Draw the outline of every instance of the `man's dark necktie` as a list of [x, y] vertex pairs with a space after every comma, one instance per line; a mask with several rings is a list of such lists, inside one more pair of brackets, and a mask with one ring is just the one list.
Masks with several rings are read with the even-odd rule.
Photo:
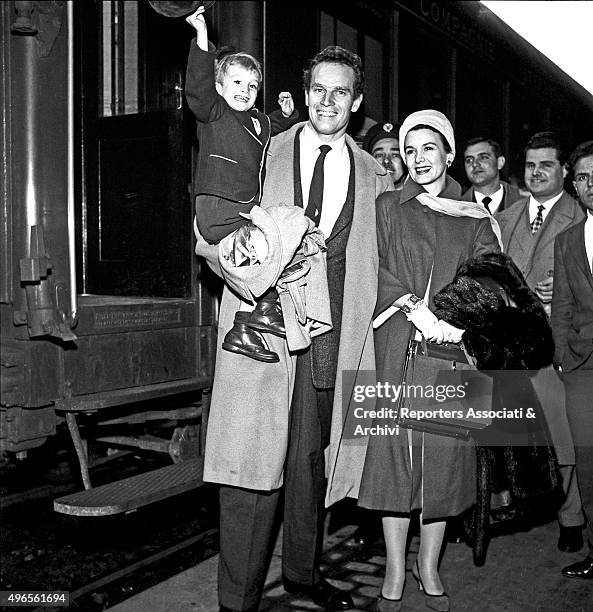
[[315, 164], [309, 191], [308, 203], [305, 211], [305, 215], [312, 219], [317, 227], [321, 216], [323, 195], [324, 183], [324, 172], [323, 167], [325, 158], [327, 154], [332, 148], [328, 145], [321, 145], [319, 154]]
[[487, 196], [483, 198], [482, 203], [488, 211], [489, 212], [490, 212], [489, 205], [492, 201], [492, 197], [491, 199], [489, 196]]
[[538, 207], [536, 216], [531, 224], [531, 232], [533, 236], [538, 232], [541, 227], [543, 223], [543, 216], [542, 212], [545, 207], [541, 203]]

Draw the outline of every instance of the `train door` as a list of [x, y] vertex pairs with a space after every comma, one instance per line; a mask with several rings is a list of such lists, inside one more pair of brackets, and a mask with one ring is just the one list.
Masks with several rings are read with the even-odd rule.
[[79, 285], [84, 293], [116, 295], [163, 297], [188, 297], [191, 293], [191, 208], [188, 191], [191, 150], [187, 117], [183, 105], [183, 80], [191, 30], [182, 19], [168, 19], [156, 13], [147, 2], [111, 1], [78, 4], [81, 27], [79, 64], [82, 143], [80, 209], [80, 251]]

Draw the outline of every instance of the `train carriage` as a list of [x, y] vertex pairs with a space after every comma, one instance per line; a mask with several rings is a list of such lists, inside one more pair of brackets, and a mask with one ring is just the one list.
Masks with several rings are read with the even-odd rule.
[[[200, 465], [214, 361], [218, 282], [193, 254], [191, 176], [196, 149], [194, 122], [183, 97], [183, 78], [192, 29], [181, 19], [163, 17], [145, 0], [3, 2], [0, 7], [2, 88], [0, 295], [2, 322], [0, 448], [5, 455], [26, 461], [27, 452], [46, 443], [62, 426], [69, 429], [80, 461], [86, 494], [57, 503], [59, 511], [82, 514], [120, 512], [200, 484]], [[529, 134], [542, 129], [557, 129], [572, 146], [593, 132], [593, 100], [587, 92], [477, 2], [344, 0], [294, 3], [250, 1], [214, 3], [208, 14], [215, 43], [233, 45], [264, 59], [264, 85], [258, 105], [268, 112], [275, 108], [278, 91], [291, 90], [302, 116], [307, 116], [300, 90], [303, 61], [327, 44], [340, 44], [361, 54], [368, 82], [364, 102], [350, 128], [360, 138], [372, 121], [402, 117], [418, 108], [438, 108], [451, 118], [460, 141], [484, 132], [499, 140], [516, 164]], [[142, 447], [170, 455], [170, 470], [125, 485], [114, 485], [107, 493], [126, 502], [89, 501], [92, 490], [87, 447], [92, 440], [106, 450]], [[165, 437], [152, 431], [155, 424], [168, 426]], [[463, 179], [462, 166], [456, 163], [457, 177]]]

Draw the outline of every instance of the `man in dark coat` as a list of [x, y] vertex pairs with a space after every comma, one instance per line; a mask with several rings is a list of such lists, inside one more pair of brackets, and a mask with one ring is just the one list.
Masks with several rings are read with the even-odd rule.
[[571, 155], [570, 164], [573, 174], [573, 183], [580, 200], [587, 212], [586, 219], [562, 232], [557, 238], [555, 245], [555, 277], [552, 306], [552, 329], [556, 346], [554, 362], [562, 372], [562, 378], [566, 392], [566, 410], [575, 445], [575, 457], [583, 510], [587, 525], [586, 530], [589, 548], [588, 556], [582, 561], [567, 566], [561, 571], [565, 576], [593, 580], [593, 402], [590, 395], [593, 390], [593, 140], [580, 144]]
[[521, 193], [516, 187], [500, 179], [500, 172], [504, 166], [506, 161], [499, 144], [494, 140], [481, 136], [469, 140], [464, 146], [464, 164], [467, 177], [472, 185], [462, 196], [462, 200], [482, 203], [492, 215], [508, 207], [521, 198]]
[[[542, 132], [534, 135], [527, 144], [525, 150], [525, 183], [531, 195], [519, 201], [496, 215], [501, 231], [504, 250], [513, 260], [525, 278], [528, 285], [537, 295], [549, 315], [554, 281], [554, 240], [560, 232], [582, 221], [584, 214], [579, 205], [563, 188], [567, 171], [565, 167], [566, 158], [558, 138], [553, 132]], [[566, 416], [564, 388], [554, 368], [550, 366], [541, 370], [531, 379], [547, 420], [562, 474], [566, 499], [558, 514], [560, 533], [558, 548], [564, 552], [575, 552], [583, 546], [581, 528], [584, 521], [574, 469], [574, 449], [572, 437]]]

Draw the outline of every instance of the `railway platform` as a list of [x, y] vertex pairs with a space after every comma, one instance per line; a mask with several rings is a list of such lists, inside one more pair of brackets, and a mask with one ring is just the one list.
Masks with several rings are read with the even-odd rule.
[[[562, 577], [560, 571], [563, 566], [583, 558], [584, 552], [569, 554], [559, 552], [556, 547], [558, 528], [554, 521], [534, 528], [529, 531], [500, 536], [491, 540], [485, 566], [475, 567], [471, 550], [465, 543], [449, 543], [446, 548], [440, 573], [451, 598], [451, 610], [458, 612], [593, 612], [593, 582]], [[326, 538], [323, 571], [334, 584], [351, 592], [357, 610], [371, 610], [383, 579], [385, 563], [385, 552], [382, 540], [362, 550], [354, 546], [351, 536], [355, 529], [352, 525], [343, 527]], [[108, 609], [112, 612], [213, 612], [217, 611], [216, 575], [218, 559], [217, 555], [189, 569]], [[284, 612], [320, 610], [313, 602], [285, 593], [281, 583], [281, 539], [276, 544], [259, 612]], [[403, 610], [410, 612], [427, 612], [424, 599], [411, 575], [411, 569], [418, 547], [418, 538], [414, 537], [411, 542], [408, 560]]]

